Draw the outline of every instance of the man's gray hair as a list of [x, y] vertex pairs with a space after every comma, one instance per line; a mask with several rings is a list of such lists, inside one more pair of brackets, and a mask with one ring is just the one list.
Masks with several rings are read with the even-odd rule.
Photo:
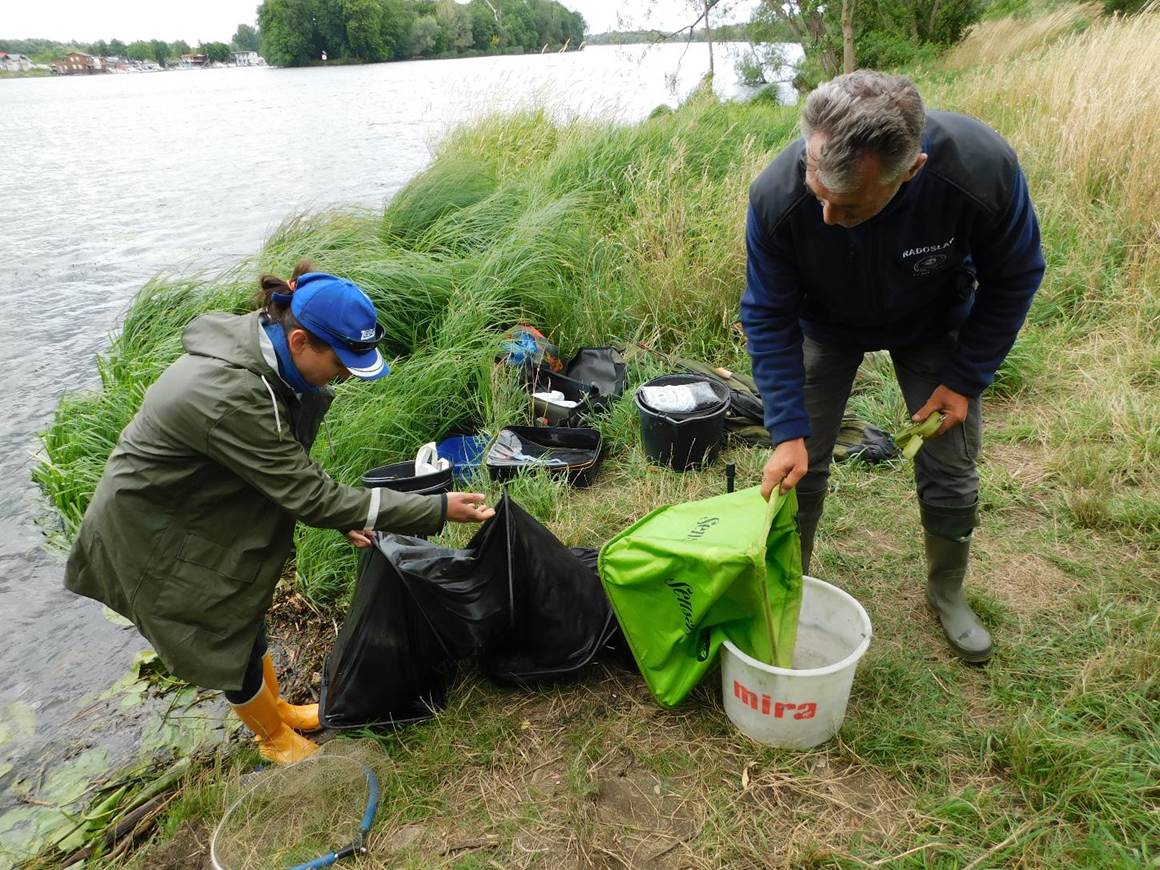
[[858, 70], [821, 84], [806, 97], [800, 124], [806, 143], [817, 132], [825, 138], [818, 157], [816, 171], [822, 183], [834, 192], [845, 193], [855, 186], [859, 158], [868, 152], [878, 155], [882, 164], [881, 182], [886, 185], [895, 182], [911, 167], [921, 151], [925, 114], [922, 99], [913, 83], [905, 77], [869, 70]]

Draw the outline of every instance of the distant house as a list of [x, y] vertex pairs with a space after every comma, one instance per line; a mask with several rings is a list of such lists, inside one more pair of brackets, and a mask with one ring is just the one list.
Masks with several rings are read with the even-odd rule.
[[208, 61], [207, 55], [203, 54], [194, 54], [183, 54], [181, 57], [180, 66], [184, 69], [201, 68], [206, 66]]
[[27, 71], [33, 68], [33, 64], [30, 58], [24, 55], [17, 53], [9, 53], [0, 51], [0, 71], [9, 72], [18, 72]]
[[78, 52], [70, 52], [66, 57], [54, 63], [53, 68], [56, 73], [64, 75], [93, 74], [107, 72], [104, 63], [101, 58]]
[[237, 52], [233, 52], [233, 60], [235, 66], [256, 66], [261, 64], [261, 59], [256, 51], [241, 51]]

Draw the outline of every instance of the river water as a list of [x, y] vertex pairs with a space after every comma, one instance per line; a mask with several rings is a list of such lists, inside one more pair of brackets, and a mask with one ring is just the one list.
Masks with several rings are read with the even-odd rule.
[[[0, 607], [4, 622], [0, 651], [0, 866], [5, 863], [3, 844], [17, 849], [33, 822], [3, 823], [5, 809], [31, 814], [46, 770], [84, 750], [94, 771], [129, 760], [138, 742], [137, 723], [83, 715], [94, 699], [126, 672], [144, 643], [133, 630], [115, 626], [103, 616], [100, 606], [62, 590], [63, 553], [45, 544], [44, 528], [53, 528], [51, 509], [30, 478], [42, 432], [63, 392], [98, 386], [95, 360], [135, 291], [155, 273], [221, 268], [256, 253], [265, 237], [286, 217], [299, 211], [350, 205], [377, 208], [429, 162], [433, 146], [455, 124], [489, 111], [541, 103], [560, 117], [583, 113], [636, 122], [661, 103], [676, 104], [707, 71], [707, 46], [590, 47], [578, 53], [285, 70], [258, 68], [0, 81], [0, 263], [7, 278], [0, 324], [0, 355], [4, 404], [0, 419]], [[718, 46], [715, 88], [724, 97], [743, 96], [730, 58], [741, 46]]]

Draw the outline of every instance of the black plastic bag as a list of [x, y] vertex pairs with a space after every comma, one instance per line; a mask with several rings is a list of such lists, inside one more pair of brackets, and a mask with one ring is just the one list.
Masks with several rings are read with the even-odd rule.
[[590, 551], [572, 552], [504, 493], [493, 519], [486, 522], [464, 550], [437, 547], [420, 538], [385, 534], [361, 557], [357, 586], [348, 616], [324, 667], [320, 704], [322, 723], [329, 728], [405, 724], [430, 718], [445, 705], [445, 694], [458, 662], [479, 655], [484, 674], [501, 681], [522, 683], [561, 678], [580, 669], [605, 648], [617, 628]]
[[433, 629], [386, 557], [375, 547], [362, 552], [354, 597], [338, 638], [324, 665], [319, 707], [323, 726], [331, 728], [347, 728], [368, 725], [400, 725], [429, 719], [445, 705], [445, 691], [451, 675], [451, 663]]
[[355, 595], [347, 619], [325, 666], [320, 703], [324, 725], [335, 728], [372, 724], [404, 724], [429, 718], [445, 704], [445, 692], [456, 662], [480, 651], [510, 623], [511, 604], [509, 584], [499, 564], [470, 550], [439, 548], [422, 539], [400, 535], [381, 535], [361, 560]]
[[619, 352], [614, 347], [588, 347], [580, 349], [565, 367], [564, 374], [573, 380], [592, 385], [596, 394], [593, 398], [593, 403], [600, 408], [606, 407], [611, 401], [624, 393], [627, 387], [627, 367]]
[[505, 576], [510, 584], [512, 605], [511, 620], [504, 633], [486, 648], [480, 662], [483, 674], [500, 681], [522, 683], [559, 678], [578, 671], [602, 651], [614, 629], [612, 611], [593, 564], [581, 558], [505, 494], [498, 505], [496, 518], [479, 532], [469, 546], [475, 549], [481, 560], [492, 565], [506, 563]]

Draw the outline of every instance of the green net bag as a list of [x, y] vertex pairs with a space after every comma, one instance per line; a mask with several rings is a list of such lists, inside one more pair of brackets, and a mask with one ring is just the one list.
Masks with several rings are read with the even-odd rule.
[[762, 500], [759, 486], [709, 499], [659, 508], [610, 540], [599, 553], [600, 577], [643, 677], [657, 701], [668, 708], [677, 705], [711, 668], [721, 643], [727, 638], [752, 657], [783, 667], [791, 667], [802, 593], [800, 541], [795, 526], [796, 495], [792, 492]]

